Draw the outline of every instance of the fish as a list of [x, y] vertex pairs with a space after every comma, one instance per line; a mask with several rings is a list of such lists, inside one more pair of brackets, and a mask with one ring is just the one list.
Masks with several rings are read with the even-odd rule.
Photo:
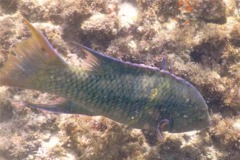
[[162, 137], [162, 131], [167, 131], [171, 133], [178, 133], [196, 130], [201, 130], [207, 128], [211, 123], [208, 107], [200, 92], [189, 82], [165, 70], [141, 64], [137, 64], [116, 59], [98, 52], [87, 47], [73, 42], [71, 43], [80, 48], [82, 54], [84, 54], [80, 61], [80, 66], [75, 66], [68, 63], [52, 46], [45, 36], [30, 23], [27, 19], [23, 19], [23, 23], [31, 30], [31, 36], [18, 44], [11, 50], [8, 59], [0, 69], [0, 86], [16, 87], [35, 90], [50, 93], [64, 98], [63, 101], [53, 104], [34, 104], [29, 102], [25, 102], [26, 107], [41, 109], [59, 113], [74, 114], [82, 114], [90, 116], [103, 116], [131, 127], [145, 130], [156, 129], [160, 137]]

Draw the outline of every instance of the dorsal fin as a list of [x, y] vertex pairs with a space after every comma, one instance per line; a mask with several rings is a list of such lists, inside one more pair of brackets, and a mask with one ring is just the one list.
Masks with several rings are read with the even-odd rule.
[[81, 67], [84, 69], [92, 71], [98, 70], [101, 66], [102, 60], [97, 57], [88, 50], [84, 48], [86, 47], [82, 46], [80, 47], [81, 49], [85, 54], [85, 58], [83, 59], [81, 59]]
[[94, 50], [80, 44], [73, 42], [68, 42], [70, 43], [78, 46], [86, 55], [86, 59], [83, 59], [82, 62], [82, 67], [88, 70], [97, 71], [99, 71], [107, 69], [109, 73], [109, 71], [118, 71], [123, 72], [127, 70], [128, 73], [131, 69], [136, 69], [144, 71], [146, 70], [150, 71], [154, 71], [159, 70], [159, 68], [147, 66], [142, 64], [136, 64], [128, 62], [125, 62], [121, 60], [113, 58], [109, 56], [101, 54]]
[[78, 46], [85, 55], [85, 58], [81, 59], [81, 67], [84, 69], [94, 71], [102, 71], [100, 70], [106, 67], [103, 67], [110, 64], [112, 60], [116, 60], [112, 58], [105, 55], [103, 55], [87, 47], [77, 43], [73, 42], [68, 42], [77, 46]]

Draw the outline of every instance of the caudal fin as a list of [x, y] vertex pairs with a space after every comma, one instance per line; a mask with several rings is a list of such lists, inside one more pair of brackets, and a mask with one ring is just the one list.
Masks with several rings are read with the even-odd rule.
[[25, 88], [34, 89], [32, 82], [31, 82], [34, 76], [37, 76], [37, 73], [41, 71], [41, 69], [51, 66], [65, 67], [65, 64], [61, 57], [53, 48], [48, 41], [41, 32], [37, 30], [34, 26], [25, 19], [23, 21], [28, 27], [32, 33], [31, 37], [20, 43], [12, 50], [10, 55], [7, 61], [0, 69], [0, 85], [4, 85]]

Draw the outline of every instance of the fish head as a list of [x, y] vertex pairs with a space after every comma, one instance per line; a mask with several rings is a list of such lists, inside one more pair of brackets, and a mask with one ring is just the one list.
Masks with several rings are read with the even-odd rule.
[[181, 96], [177, 106], [170, 114], [169, 118], [168, 131], [173, 133], [188, 132], [186, 131], [200, 130], [204, 129], [210, 126], [211, 122], [209, 114], [208, 107], [205, 101], [202, 96], [196, 88], [192, 86], [189, 87], [187, 91]]
[[185, 132], [195, 130], [201, 130], [207, 128], [211, 123], [209, 114], [207, 109], [201, 109], [194, 111], [190, 112], [191, 114], [188, 113], [184, 114], [178, 114], [169, 119], [168, 130], [169, 132], [176, 133]]

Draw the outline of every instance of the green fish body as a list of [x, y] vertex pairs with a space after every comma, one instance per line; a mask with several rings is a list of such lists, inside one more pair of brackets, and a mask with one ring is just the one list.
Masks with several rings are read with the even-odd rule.
[[135, 128], [145, 129], [156, 128], [163, 119], [169, 120], [168, 132], [182, 132], [201, 129], [209, 127], [210, 121], [207, 105], [198, 90], [188, 82], [166, 71], [157, 68], [134, 64], [121, 61], [101, 54], [84, 46], [79, 45], [86, 57], [82, 59], [80, 67], [73, 66], [66, 63], [56, 51], [52, 47], [46, 38], [26, 20], [23, 20], [32, 31], [32, 36], [13, 49], [13, 54], [0, 70], [0, 84], [16, 87], [20, 87], [28, 89], [33, 89], [54, 94], [63, 97], [67, 100], [60, 104], [51, 105], [27, 104], [32, 107], [63, 113], [94, 115], [101, 115]]

